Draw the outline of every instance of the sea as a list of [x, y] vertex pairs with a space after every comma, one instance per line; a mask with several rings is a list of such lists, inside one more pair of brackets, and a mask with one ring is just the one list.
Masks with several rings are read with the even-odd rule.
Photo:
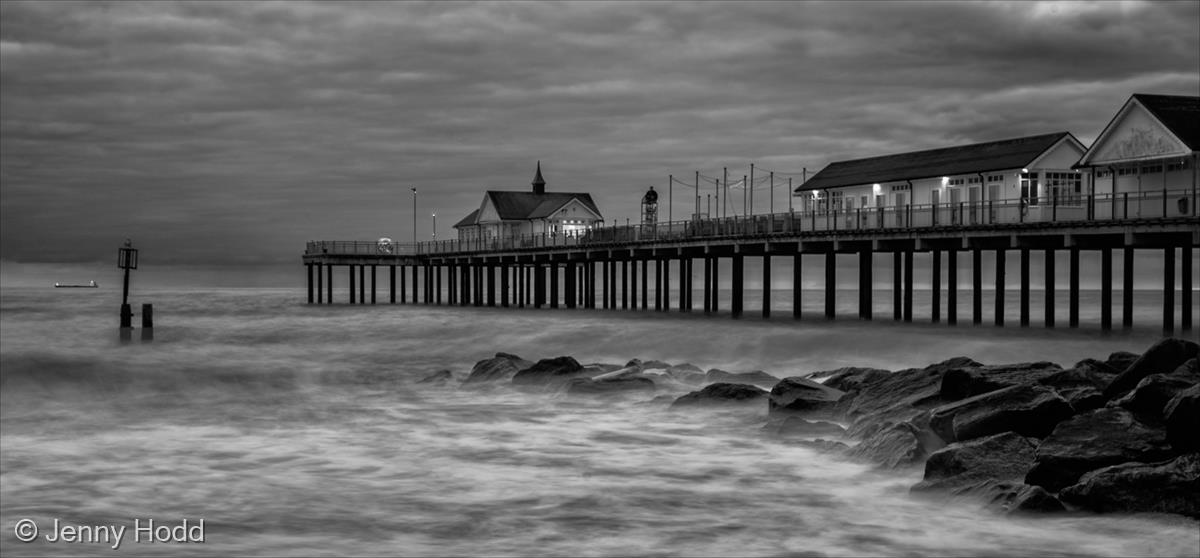
[[[766, 409], [671, 411], [664, 393], [605, 399], [419, 383], [442, 369], [462, 380], [476, 362], [503, 351], [531, 360], [570, 355], [581, 363], [623, 364], [634, 358], [739, 372], [761, 370], [782, 378], [848, 366], [913, 368], [961, 355], [986, 363], [1050, 360], [1065, 366], [1118, 351], [1141, 352], [1161, 337], [1161, 293], [1138, 291], [1135, 329], [1108, 333], [1099, 332], [1098, 292], [1083, 292], [1080, 329], [1065, 329], [1066, 302], [1058, 310], [1059, 328], [1040, 328], [1040, 300], [1034, 300], [1034, 327], [1019, 328], [1011, 305], [1006, 328], [992, 327], [990, 297], [983, 326], [970, 325], [970, 291], [959, 295], [959, 326], [929, 323], [931, 297], [918, 292], [913, 325], [892, 321], [890, 290], [875, 292], [875, 321], [858, 320], [855, 292], [838, 293], [838, 320], [823, 320], [820, 296], [804, 301], [801, 321], [792, 320], [790, 292], [774, 292], [772, 318], [762, 319], [749, 293], [745, 318], [647, 311], [488, 308], [385, 304], [348, 305], [341, 287], [334, 305], [307, 305], [304, 288], [136, 288], [131, 303], [154, 305], [153, 339], [136, 328], [127, 342], [117, 332], [120, 291], [106, 283], [99, 289], [54, 289], [45, 284], [0, 288], [0, 555], [478, 556], [1200, 556], [1200, 523], [1180, 516], [1160, 514], [1069, 514], [1011, 518], [985, 509], [979, 502], [923, 499], [908, 494], [921, 469], [890, 471], [843, 459], [765, 434]], [[127, 528], [119, 540], [109, 528]]]

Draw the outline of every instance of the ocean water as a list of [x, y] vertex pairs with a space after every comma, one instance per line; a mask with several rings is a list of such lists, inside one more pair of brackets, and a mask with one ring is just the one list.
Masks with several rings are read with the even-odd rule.
[[[475, 362], [502, 350], [532, 360], [570, 354], [582, 363], [622, 363], [636, 357], [736, 371], [763, 370], [780, 377], [851, 365], [900, 369], [964, 355], [990, 363], [1051, 359], [1065, 366], [1117, 350], [1142, 351], [1160, 336], [1156, 293], [1139, 293], [1138, 329], [1103, 335], [1094, 330], [892, 324], [889, 292], [876, 293], [876, 322], [859, 322], [854, 293], [839, 294], [839, 320], [790, 320], [790, 301], [779, 294], [776, 319], [758, 320], [749, 296], [746, 320], [648, 312], [304, 304], [304, 292], [296, 289], [166, 289], [134, 291], [133, 304], [155, 304], [154, 341], [121, 343], [116, 333], [118, 291], [5, 288], [0, 291], [0, 548], [3, 555], [578, 555], [753, 556], [1030, 555], [1197, 556], [1197, 522], [1172, 515], [1074, 515], [1008, 519], [982, 510], [977, 503], [931, 501], [908, 496], [921, 471], [878, 471], [762, 435], [765, 410], [672, 412], [648, 396], [608, 399], [429, 386], [415, 381], [444, 368], [463, 378]], [[111, 542], [47, 542], [56, 518], [62, 525], [127, 526], [153, 519], [159, 526], [204, 520], [204, 542], [134, 542], [130, 532], [115, 552]], [[36, 541], [22, 544], [14, 533], [24, 518], [41, 528]], [[929, 316], [928, 297], [918, 297], [914, 315]], [[1099, 321], [1091, 303], [1082, 305], [1085, 324]], [[806, 316], [816, 318], [824, 302], [806, 302]], [[969, 299], [960, 296], [960, 322], [969, 312]]]

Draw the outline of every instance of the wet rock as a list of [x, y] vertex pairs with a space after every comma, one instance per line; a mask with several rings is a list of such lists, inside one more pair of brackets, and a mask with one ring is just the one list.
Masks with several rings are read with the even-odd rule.
[[1054, 493], [1077, 482], [1085, 473], [1109, 466], [1132, 461], [1145, 462], [1159, 461], [1173, 456], [1163, 430], [1149, 426], [1139, 421], [1127, 410], [1117, 407], [1106, 407], [1081, 414], [1059, 423], [1038, 447], [1034, 464], [1024, 479], [1027, 484], [1041, 486]]
[[666, 374], [673, 379], [683, 383], [694, 385], [699, 385], [705, 383], [706, 379], [705, 373], [697, 367], [689, 363], [679, 364], [666, 369]]
[[1138, 359], [1141, 355], [1134, 353], [1123, 351], [1117, 351], [1109, 355], [1105, 362], [1111, 368], [1118, 374], [1124, 371]]
[[[1178, 394], [1196, 385], [1196, 382], [1178, 376], [1163, 374], [1152, 374], [1142, 379], [1134, 389], [1109, 404], [1124, 408], [1132, 412], [1144, 421], [1157, 422], [1163, 419], [1165, 406]], [[1197, 434], [1200, 435], [1200, 426], [1196, 426]]]
[[[642, 369], [636, 366], [634, 367], [626, 367], [592, 376], [591, 379], [599, 381], [609, 380], [628, 377], [638, 377], [642, 375]], [[585, 371], [589, 369], [586, 366]]]
[[604, 379], [578, 378], [572, 379], [567, 385], [567, 394], [572, 395], [608, 395], [625, 394], [633, 392], [652, 392], [656, 389], [656, 385], [651, 379], [638, 376], [624, 376]]
[[924, 479], [910, 489], [914, 492], [950, 491], [978, 485], [982, 482], [990, 480], [1015, 482], [1020, 483], [1033, 462], [1037, 445], [1025, 437], [1013, 432], [1006, 432], [990, 436], [952, 444], [931, 454], [926, 461]]
[[625, 369], [621, 365], [598, 363], [591, 363], [593, 364], [584, 365], [584, 375], [588, 377], [594, 377]]
[[963, 441], [1010, 431], [1029, 437], [1042, 438], [1050, 434], [1056, 424], [1074, 414], [1071, 406], [1051, 388], [1031, 383], [1013, 386], [968, 398], [934, 409], [930, 419], [930, 429], [947, 442]]
[[843, 454], [851, 448], [845, 443], [833, 440], [820, 439], [814, 440], [795, 440], [794, 443], [825, 453], [832, 453]]
[[780, 381], [771, 389], [768, 402], [769, 413], [797, 412], [806, 413], [829, 414], [830, 410], [834, 408], [837, 402], [845, 393], [801, 377], [789, 377]]
[[940, 391], [941, 398], [951, 401], [967, 398], [1016, 385], [1040, 380], [1063, 370], [1057, 364], [1049, 362], [1032, 362], [1026, 363], [972, 367], [949, 368], [943, 376]]
[[1054, 388], [1071, 406], [1076, 414], [1104, 406], [1107, 401], [1103, 394], [1103, 390], [1115, 377], [1117, 373], [1105, 363], [1088, 359], [1076, 364], [1074, 368], [1059, 372], [1038, 380], [1039, 384]]
[[944, 401], [940, 395], [941, 379], [947, 370], [965, 367], [983, 366], [967, 357], [957, 357], [920, 369], [908, 369], [895, 372], [886, 377], [862, 386], [857, 395], [843, 407], [844, 414], [852, 423], [850, 429], [851, 436], [864, 436], [875, 430], [904, 422], [911, 419], [922, 411], [941, 405]]
[[1101, 375], [1108, 376], [1110, 380], [1126, 368], [1138, 355], [1131, 353], [1115, 353], [1108, 358], [1112, 359], [1116, 355], [1127, 355], [1130, 359], [1119, 368], [1115, 368], [1109, 361], [1102, 361], [1090, 358], [1086, 358], [1076, 363], [1070, 369], [1077, 370], [1087, 370]]
[[1179, 393], [1164, 406], [1163, 414], [1167, 438], [1172, 447], [1179, 452], [1187, 452], [1200, 451], [1200, 385], [1195, 385]]
[[756, 371], [740, 373], [732, 373], [717, 369], [710, 369], [705, 376], [704, 381], [710, 383], [722, 382], [725, 383], [736, 383], [754, 385], [769, 389], [775, 386], [781, 379], [761, 371]]
[[994, 495], [988, 506], [1008, 514], [1043, 513], [1061, 512], [1067, 510], [1061, 501], [1041, 487], [1029, 485], [1022, 483], [999, 483], [994, 490]]
[[536, 387], [549, 388], [560, 387], [576, 377], [581, 377], [586, 375], [584, 367], [568, 355], [549, 359], [543, 359], [534, 364], [515, 373], [511, 379], [514, 386], [529, 388]]
[[811, 421], [795, 415], [789, 415], [768, 422], [763, 429], [775, 436], [788, 438], [843, 437], [846, 429], [837, 424], [825, 421]]
[[884, 426], [863, 438], [860, 443], [854, 446], [847, 452], [849, 456], [874, 463], [883, 467], [892, 469], [912, 467], [922, 464], [928, 455], [944, 447], [945, 443], [921, 424], [927, 422], [928, 412], [919, 412], [914, 419]]
[[642, 369], [668, 369], [672, 366], [669, 364], [661, 361], [655, 360], [651, 360], [642, 363]]
[[1062, 490], [1059, 496], [1064, 502], [1098, 512], [1159, 512], [1180, 514], [1200, 519], [1200, 453], [1191, 453], [1168, 461], [1153, 463], [1128, 463], [1107, 467], [1087, 473], [1075, 484]]
[[707, 406], [752, 405], [760, 405], [763, 399], [767, 397], [768, 392], [758, 387], [745, 384], [723, 383], [715, 383], [704, 387], [703, 389], [686, 394], [675, 399], [670, 407]]
[[1142, 379], [1152, 374], [1173, 372], [1188, 360], [1195, 358], [1200, 351], [1200, 346], [1193, 342], [1174, 338], [1168, 338], [1160, 341], [1151, 347], [1142, 355], [1115, 378], [1103, 392], [1108, 399], [1116, 399], [1135, 388]]
[[470, 374], [463, 384], [471, 384], [489, 382], [510, 381], [517, 372], [534, 364], [518, 356], [506, 353], [499, 352], [492, 358], [479, 361], [475, 364]]
[[453, 375], [451, 371], [447, 370], [440, 370], [417, 381], [418, 384], [445, 385], [453, 380]]
[[827, 377], [823, 384], [829, 387], [849, 393], [857, 393], [867, 386], [883, 380], [891, 376], [892, 371], [874, 368], [846, 367], [827, 372], [819, 372], [820, 377]]

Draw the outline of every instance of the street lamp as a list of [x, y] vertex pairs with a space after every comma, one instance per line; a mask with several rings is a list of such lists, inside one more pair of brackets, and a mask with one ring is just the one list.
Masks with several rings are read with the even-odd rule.
[[417, 234], [417, 189], [413, 186], [411, 189], [413, 196], [413, 239], [415, 245], [418, 241]]
[[432, 219], [432, 235], [431, 235], [433, 240], [436, 240], [436, 213], [432, 213], [431, 215]]

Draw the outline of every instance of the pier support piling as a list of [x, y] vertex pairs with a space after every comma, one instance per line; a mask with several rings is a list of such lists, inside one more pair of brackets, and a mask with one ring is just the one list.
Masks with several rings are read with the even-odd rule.
[[704, 256], [703, 298], [703, 307], [705, 315], [711, 315], [712, 311], [712, 302], [711, 298], [712, 282], [712, 258], [708, 256]]
[[1164, 248], [1163, 253], [1164, 258], [1163, 277], [1163, 331], [1164, 335], [1172, 335], [1174, 332], [1174, 321], [1175, 273], [1175, 247], [1172, 246]]
[[1074, 246], [1069, 249], [1069, 302], [1068, 306], [1069, 314], [1069, 328], [1077, 328], [1079, 324], [1079, 248]]
[[1002, 249], [997, 249], [995, 257], [995, 285], [994, 322], [996, 326], [1004, 326], [1004, 319], [1006, 256], [1006, 251]]
[[355, 265], [348, 265], [349, 292], [349, 304], [356, 304], [355, 287], [356, 283], [355, 272]]
[[859, 319], [872, 320], [873, 306], [872, 275], [873, 253], [869, 250], [863, 250], [859, 252]]
[[972, 263], [973, 298], [972, 303], [973, 323], [977, 325], [982, 323], [982, 250], [978, 248], [972, 249], [973, 259]]
[[1112, 250], [1108, 248], [1104, 248], [1100, 250], [1101, 256], [1101, 271], [1100, 275], [1101, 289], [1101, 330], [1108, 331], [1112, 329]]
[[903, 318], [903, 292], [902, 253], [899, 251], [893, 251], [893, 319], [900, 322]]
[[559, 308], [559, 294], [558, 265], [555, 261], [548, 264], [549, 268], [549, 285], [550, 297], [549, 304], [550, 308], [555, 309]]
[[308, 304], [313, 304], [315, 299], [314, 294], [314, 266], [310, 263], [306, 263], [307, 283], [307, 300]]
[[771, 304], [771, 256], [765, 253], [762, 258], [762, 317], [767, 320], [770, 316]]
[[800, 320], [802, 313], [802, 257], [801, 253], [797, 252], [793, 255], [792, 285], [793, 293], [793, 310], [792, 312], [794, 320]]
[[731, 305], [731, 309], [732, 317], [736, 319], [741, 318], [743, 307], [743, 264], [744, 256], [739, 253], [732, 255], [732, 271], [731, 286], [732, 290]]
[[1056, 308], [1055, 299], [1056, 281], [1055, 274], [1056, 258], [1054, 249], [1045, 249], [1044, 254], [1044, 326], [1048, 328], [1055, 328], [1055, 312]]
[[932, 316], [931, 321], [938, 324], [941, 320], [941, 251], [934, 249], [931, 254], [932, 258], [931, 264], [932, 296], [932, 304], [931, 308]]
[[957, 321], [957, 308], [958, 280], [957, 273], [958, 269], [957, 260], [957, 249], [950, 249], [947, 254], [947, 314], [946, 316], [948, 325], [956, 325]]
[[824, 312], [825, 318], [831, 320], [836, 317], [836, 252], [831, 250], [825, 253], [825, 307]]
[[1030, 250], [1022, 247], [1019, 251], [1020, 267], [1019, 290], [1019, 322], [1021, 327], [1028, 327], [1030, 324]]
[[1192, 270], [1192, 247], [1186, 244], [1182, 246], [1181, 255], [1181, 281], [1182, 285], [1181, 298], [1181, 330], [1189, 332], [1192, 328], [1193, 305]]
[[1122, 310], [1122, 318], [1123, 328], [1127, 329], [1133, 327], [1133, 278], [1134, 256], [1134, 250], [1131, 246], [1126, 246], [1123, 251], [1123, 255]]
[[914, 254], [912, 249], [904, 250], [904, 312], [903, 321], [909, 323], [913, 321], [914, 278], [913, 277], [913, 262]]
[[718, 313], [719, 307], [719, 258], [714, 256], [712, 259], [712, 297], [711, 310], [713, 314]]
[[648, 294], [649, 285], [648, 282], [648, 271], [650, 260], [643, 260], [640, 265], [641, 269], [641, 310], [647, 310], [649, 301]]

